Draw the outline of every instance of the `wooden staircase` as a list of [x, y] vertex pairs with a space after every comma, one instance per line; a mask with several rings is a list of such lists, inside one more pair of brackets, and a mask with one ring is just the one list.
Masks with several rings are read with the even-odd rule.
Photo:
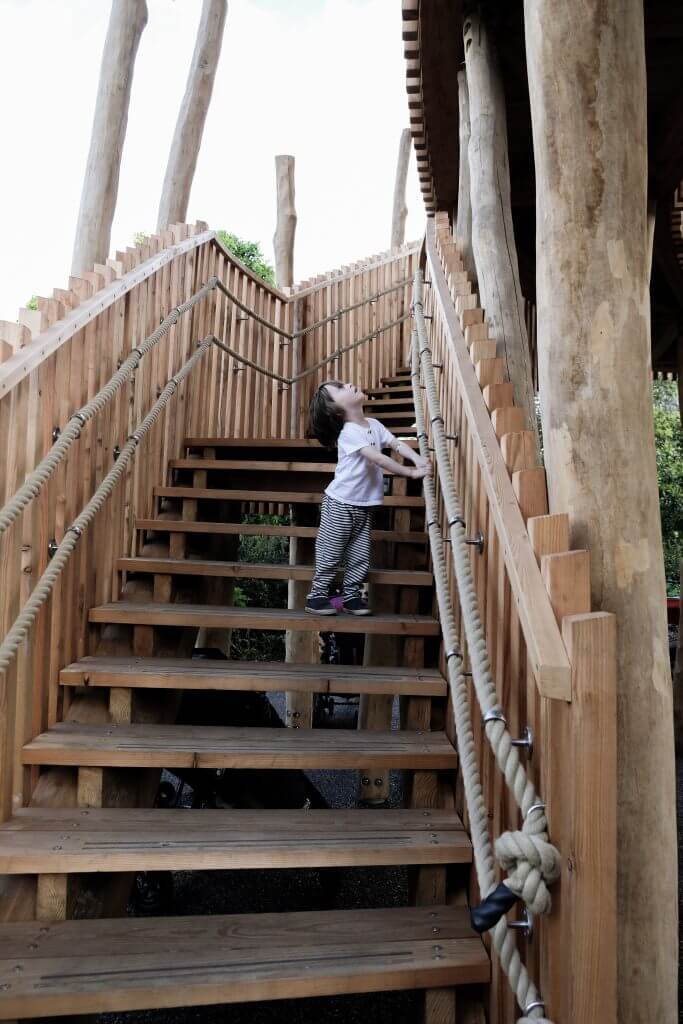
[[[93, 689], [108, 699], [108, 722], [60, 721], [22, 747], [24, 770], [36, 773], [51, 765], [78, 769], [78, 808], [22, 808], [0, 827], [0, 873], [38, 876], [38, 920], [4, 926], [0, 931], [0, 1020], [410, 989], [425, 989], [424, 1018], [427, 1024], [456, 1022], [452, 986], [485, 984], [490, 974], [489, 954], [470, 928], [466, 902], [471, 845], [452, 802], [457, 755], [443, 727], [447, 687], [438, 665], [439, 624], [435, 617], [419, 486], [395, 477], [372, 535], [382, 559], [370, 576], [377, 612], [370, 618], [311, 616], [299, 608], [238, 607], [220, 599], [236, 580], [309, 580], [312, 565], [242, 562], [236, 548], [238, 536], [314, 538], [316, 526], [241, 522], [245, 509], [289, 505], [307, 508], [317, 504], [335, 466], [328, 453], [309, 440], [265, 440], [188, 437], [185, 457], [169, 461], [169, 482], [155, 488], [156, 514], [135, 520], [135, 552], [115, 563], [121, 582], [120, 599], [89, 608], [90, 652], [59, 671], [61, 719], [75, 693]], [[262, 869], [387, 867], [408, 866], [412, 906], [375, 907], [369, 891], [366, 909], [148, 918], [69, 919], [79, 883], [96, 873]], [[150, 807], [161, 769], [172, 772], [231, 770], [402, 770], [406, 807], [206, 809]], [[400, 698], [400, 729], [374, 719], [372, 727], [292, 729], [215, 722], [209, 725], [167, 715], [186, 691], [363, 695], [370, 700]], [[395, 665], [304, 664], [191, 658], [198, 629], [331, 632], [394, 640]], [[408, 372], [402, 368], [370, 393], [367, 411], [403, 437], [414, 437], [414, 413]], [[119, 779], [138, 779], [136, 800], [120, 795]]]

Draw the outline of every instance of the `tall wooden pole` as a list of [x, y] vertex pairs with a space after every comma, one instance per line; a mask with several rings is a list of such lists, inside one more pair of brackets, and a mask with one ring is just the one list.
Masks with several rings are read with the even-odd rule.
[[458, 73], [459, 129], [459, 175], [455, 233], [465, 267], [469, 272], [474, 272], [474, 259], [472, 251], [472, 215], [469, 161], [470, 123], [469, 100], [466, 70], [463, 66]]
[[227, 0], [204, 0], [189, 74], [177, 121], [164, 180], [157, 222], [157, 231], [161, 232], [173, 223], [180, 223], [186, 220], [191, 189], [220, 54], [227, 11]]
[[95, 263], [105, 263], [109, 253], [111, 228], [116, 206], [121, 158], [126, 131], [134, 65], [140, 39], [148, 17], [146, 0], [112, 0], [109, 24], [104, 47], [89, 150], [82, 190], [71, 265], [71, 275], [79, 276], [92, 270]]
[[505, 100], [497, 56], [485, 22], [476, 10], [464, 20], [464, 42], [470, 118], [470, 136], [468, 150], [472, 219], [472, 245], [480, 297], [489, 325], [491, 335], [498, 345], [498, 355], [505, 359], [509, 379], [513, 386], [515, 403], [526, 411], [526, 429], [537, 435], [532, 366], [526, 326], [512, 219]]
[[297, 218], [295, 203], [295, 157], [290, 155], [277, 155], [275, 159], [276, 178], [277, 215], [276, 228], [273, 240], [275, 263], [276, 281], [279, 288], [290, 287], [294, 284], [294, 248]]
[[406, 202], [406, 188], [411, 146], [411, 132], [409, 128], [404, 128], [401, 134], [398, 153], [392, 213], [391, 237], [390, 244], [392, 249], [400, 247], [405, 241], [405, 226], [408, 212]]
[[[677, 898], [676, 829], [671, 681], [668, 660], [666, 606], [652, 411], [648, 275], [646, 83], [642, 0], [584, 0], [580, 18], [565, 0], [525, 0], [525, 30], [536, 174], [538, 350], [544, 445], [551, 511], [570, 511], [574, 546], [590, 549], [593, 607], [616, 613], [618, 633], [617, 733], [618, 737], [618, 1019], [621, 1024], [673, 1024], [677, 1019]], [[581, 772], [581, 765], [566, 765], [566, 772]]]

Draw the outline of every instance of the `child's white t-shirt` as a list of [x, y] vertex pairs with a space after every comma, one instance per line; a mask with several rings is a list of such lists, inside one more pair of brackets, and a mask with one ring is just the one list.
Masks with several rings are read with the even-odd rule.
[[384, 448], [394, 448], [398, 443], [394, 435], [376, 419], [368, 418], [366, 427], [350, 422], [346, 422], [337, 440], [338, 460], [334, 479], [325, 492], [337, 501], [358, 506], [382, 505], [384, 496], [383, 471], [379, 466], [362, 456], [359, 450], [371, 446], [380, 451]]

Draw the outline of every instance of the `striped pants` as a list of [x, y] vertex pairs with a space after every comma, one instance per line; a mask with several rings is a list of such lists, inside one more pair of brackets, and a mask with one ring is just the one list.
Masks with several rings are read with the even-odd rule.
[[316, 542], [315, 573], [309, 597], [328, 597], [339, 568], [343, 568], [343, 597], [345, 601], [359, 596], [363, 584], [368, 580], [370, 557], [371, 507], [344, 504], [324, 493], [321, 506], [320, 524]]

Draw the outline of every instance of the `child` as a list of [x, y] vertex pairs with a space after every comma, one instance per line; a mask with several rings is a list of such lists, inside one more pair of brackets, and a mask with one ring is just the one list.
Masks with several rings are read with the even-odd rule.
[[[378, 420], [364, 417], [363, 409], [368, 397], [355, 385], [334, 380], [320, 386], [310, 402], [310, 429], [324, 447], [337, 447], [338, 460], [334, 479], [323, 496], [318, 534], [316, 544], [315, 573], [311, 589], [306, 601], [306, 612], [333, 616], [337, 611], [330, 601], [329, 590], [341, 565], [344, 573], [342, 598], [344, 612], [356, 615], [368, 615], [372, 612], [361, 596], [361, 588], [368, 578], [370, 553], [371, 508], [382, 504], [384, 495], [383, 473], [419, 479], [432, 474], [432, 464], [395, 437]], [[414, 463], [415, 468], [404, 466], [381, 452], [387, 446]]]

